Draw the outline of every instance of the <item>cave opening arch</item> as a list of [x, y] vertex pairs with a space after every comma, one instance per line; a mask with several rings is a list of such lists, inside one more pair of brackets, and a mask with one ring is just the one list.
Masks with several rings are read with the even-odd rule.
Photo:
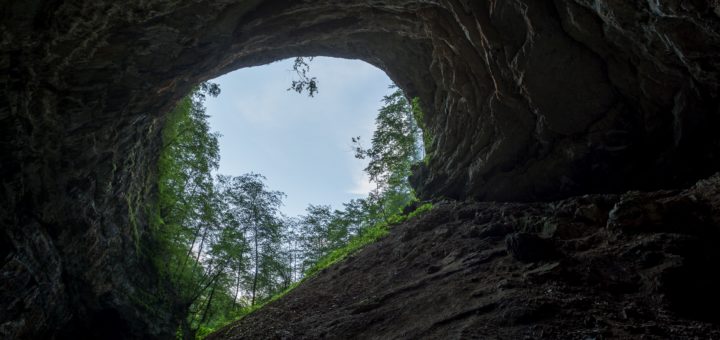
[[714, 172], [718, 168], [717, 98], [720, 33], [715, 7], [700, 4], [694, 10], [662, 4], [638, 3], [632, 8], [601, 0], [596, 7], [582, 0], [526, 1], [399, 0], [315, 1], [262, 0], [235, 2], [216, 0], [178, 3], [164, 0], [117, 2], [92, 1], [62, 2], [16, 0], [0, 5], [4, 18], [0, 43], [0, 81], [6, 90], [0, 101], [0, 171], [4, 181], [0, 217], [7, 224], [3, 244], [13, 244], [3, 263], [3, 272], [15, 283], [1, 294], [12, 312], [4, 315], [10, 334], [42, 337], [56, 329], [88, 326], [93, 311], [129, 309], [122, 324], [137, 334], [160, 334], [172, 323], [170, 313], [152, 313], [137, 306], [145, 295], [137, 292], [158, 288], [149, 271], [142, 256], [132, 256], [147, 224], [143, 206], [152, 199], [155, 164], [164, 114], [196, 84], [229, 71], [296, 55], [322, 55], [361, 59], [384, 70], [409, 96], [422, 98], [427, 130], [432, 136], [430, 163], [418, 172], [416, 183], [421, 195], [500, 200], [538, 200], [583, 193], [681, 186]]
[[[309, 204], [329, 204], [338, 209], [351, 200], [365, 197], [373, 186], [363, 171], [368, 161], [356, 158], [355, 146], [368, 148], [375, 129], [378, 112], [383, 106], [383, 98], [396, 92], [386, 74], [370, 64], [357, 60], [319, 57], [305, 60], [309, 66], [308, 78], [314, 78], [319, 83], [318, 92], [311, 97], [306, 90], [299, 94], [289, 88], [292, 82], [300, 79], [297, 71], [293, 70], [294, 58], [288, 59], [257, 67], [243, 68], [209, 81], [218, 84], [222, 92], [218, 97], [207, 97], [205, 102], [211, 131], [219, 133], [220, 160], [218, 173], [236, 175], [253, 172], [262, 174], [267, 178], [269, 186], [286, 194], [283, 211], [288, 216], [302, 215]], [[362, 140], [360, 144], [353, 143], [352, 139], [360, 135]], [[406, 122], [414, 125], [414, 120]]]

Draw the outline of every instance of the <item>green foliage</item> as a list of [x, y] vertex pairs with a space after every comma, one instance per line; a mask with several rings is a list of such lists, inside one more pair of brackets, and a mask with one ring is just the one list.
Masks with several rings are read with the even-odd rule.
[[181, 332], [184, 338], [194, 338], [193, 333], [209, 314], [213, 299], [218, 300], [221, 295], [216, 286], [227, 279], [223, 275], [224, 264], [222, 260], [214, 256], [213, 238], [218, 237], [218, 212], [223, 204], [217, 195], [211, 171], [217, 170], [219, 159], [218, 135], [211, 133], [204, 105], [205, 97], [218, 95], [220, 91], [216, 84], [203, 83], [190, 95], [182, 99], [167, 116], [163, 133], [163, 144], [158, 163], [158, 202], [151, 210], [151, 229], [156, 247], [154, 258], [157, 266], [165, 278], [174, 288], [175, 298], [184, 309], [180, 312], [186, 314]]
[[310, 205], [307, 209], [307, 214], [294, 222], [299, 232], [300, 252], [303, 259], [300, 270], [304, 277], [309, 277], [352, 254], [368, 244], [373, 243], [387, 234], [390, 226], [427, 211], [432, 208], [432, 204], [424, 204], [408, 215], [402, 213], [405, 207], [417, 200], [407, 180], [413, 164], [422, 158], [423, 150], [421, 143], [422, 133], [416, 122], [416, 117], [422, 119], [422, 113], [419, 108], [419, 101], [408, 102], [401, 90], [396, 89], [393, 93], [383, 98], [384, 106], [380, 109], [376, 122], [376, 131], [373, 136], [371, 147], [366, 149], [361, 146], [359, 137], [354, 138], [356, 157], [370, 161], [365, 170], [377, 187], [366, 199], [353, 200], [345, 204], [343, 210], [331, 211], [330, 206], [318, 206]]
[[370, 181], [376, 184], [376, 189], [372, 191], [367, 199], [368, 215], [372, 216], [374, 222], [381, 220], [387, 221], [389, 217], [400, 214], [404, 208], [416, 199], [408, 180], [412, 172], [412, 166], [423, 158], [423, 135], [416, 118], [422, 118], [418, 100], [408, 101], [402, 91], [394, 86], [390, 86], [395, 91], [383, 98], [384, 105], [380, 110], [376, 119], [376, 130], [373, 135], [370, 147], [364, 148], [359, 137], [352, 138], [355, 148], [355, 158], [370, 160], [364, 171], [369, 175]]
[[411, 103], [412, 111], [414, 119], [422, 134], [423, 147], [425, 154], [423, 158], [423, 163], [428, 164], [431, 156], [431, 151], [433, 147], [433, 139], [429, 129], [425, 125], [425, 116], [422, 110], [420, 100], [418, 97], [414, 97]]
[[[264, 182], [265, 178], [261, 175], [252, 173], [236, 177], [219, 176], [219, 182], [228, 203], [226, 215], [227, 220], [233, 221], [232, 226], [244, 226], [245, 237], [248, 241], [250, 247], [252, 271], [248, 277], [243, 278], [243, 273], [238, 273], [236, 292], [240, 290], [240, 280], [251, 281], [251, 296], [250, 305], [254, 305], [258, 295], [270, 296], [277, 290], [279, 285], [287, 284], [288, 279], [284, 278], [287, 272], [286, 264], [278, 260], [284, 256], [279, 251], [284, 225], [278, 215], [284, 193], [269, 190]], [[236, 267], [241, 269], [246, 264], [237, 262]], [[243, 259], [242, 253], [237, 253], [234, 258]], [[233, 249], [242, 249], [238, 243]], [[276, 280], [278, 276], [283, 278], [280, 282]], [[241, 233], [243, 229], [236, 232]]]
[[[292, 218], [283, 216], [278, 212], [285, 194], [268, 188], [262, 175], [252, 173], [239, 176], [212, 176], [219, 163], [218, 135], [210, 131], [204, 104], [207, 96], [216, 96], [221, 92], [216, 84], [204, 83], [180, 102], [168, 116], [163, 131], [163, 146], [159, 159], [158, 203], [149, 209], [154, 248], [152, 255], [158, 268], [175, 289], [174, 301], [183, 308], [184, 316], [178, 332], [178, 338], [191, 339], [201, 338], [232, 320], [245, 316], [286, 294], [306, 278], [319, 272], [388, 234], [390, 226], [430, 209], [431, 205], [422, 205], [410, 214], [402, 214], [406, 207], [415, 202], [415, 196], [407, 180], [411, 166], [423, 157], [422, 135], [417, 122], [423, 119], [417, 99], [409, 103], [400, 89], [383, 98], [384, 104], [376, 120], [377, 129], [368, 149], [361, 147], [359, 138], [354, 138], [356, 157], [370, 160], [365, 170], [376, 187], [367, 198], [349, 201], [339, 211], [324, 205], [309, 205], [304, 216]], [[303, 58], [297, 58], [294, 67], [300, 78], [291, 89], [300, 92], [307, 90], [312, 97], [317, 91], [316, 79], [308, 76], [309, 66]], [[137, 213], [131, 206], [130, 214]]]
[[202, 103], [204, 96], [195, 91], [193, 95], [183, 98], [169, 114], [163, 132], [163, 146], [159, 159], [159, 200], [150, 223], [155, 235], [164, 250], [159, 265], [169, 277], [175, 277], [178, 285], [179, 294], [183, 296], [190, 295], [186, 284], [192, 271], [186, 271], [183, 267], [188, 252], [186, 245], [193, 236], [193, 231], [199, 228], [201, 217], [207, 218], [208, 206], [208, 198], [211, 193], [212, 179], [210, 172], [218, 167], [219, 153], [217, 135], [210, 133]]
[[380, 222], [373, 226], [365, 229], [359, 234], [351, 237], [347, 244], [339, 248], [330, 251], [305, 272], [305, 275], [302, 280], [295, 282], [285, 289], [260, 304], [248, 307], [239, 314], [239, 319], [251, 314], [257, 310], [287, 294], [302, 283], [302, 282], [334, 264], [339, 262], [362, 249], [363, 247], [376, 242], [389, 233], [390, 228], [394, 225], [399, 224], [428, 212], [434, 207], [431, 203], [425, 203], [420, 206], [410, 213], [405, 215], [401, 214], [396, 214], [389, 217], [387, 222]]
[[421, 205], [416, 209], [410, 213], [408, 214], [406, 219], [410, 219], [419, 216], [428, 212], [433, 209], [433, 204], [428, 202]]
[[389, 233], [389, 224], [382, 222], [372, 227], [365, 229], [358, 235], [350, 239], [350, 241], [343, 247], [332, 250], [326, 255], [321, 258], [311, 267], [306, 272], [306, 277], [312, 276], [322, 270], [354, 253], [366, 245], [373, 243]]
[[310, 68], [309, 63], [315, 58], [311, 56], [307, 62], [304, 57], [297, 57], [294, 62], [293, 69], [298, 77], [298, 80], [293, 80], [290, 87], [286, 90], [290, 91], [292, 90], [298, 93], [303, 93], [301, 92], [307, 91], [309, 97], [313, 97], [318, 91], [318, 83], [316, 77], [310, 77], [309, 74]]
[[412, 165], [422, 159], [422, 132], [417, 123], [415, 117], [420, 111], [407, 100], [402, 90], [396, 88], [393, 93], [383, 98], [384, 105], [380, 110], [376, 119], [376, 128], [371, 141], [371, 146], [365, 150], [360, 143], [360, 137], [351, 138], [355, 145], [356, 157], [360, 159], [368, 159], [369, 163], [365, 170], [372, 182], [376, 183], [379, 191], [389, 191], [398, 194], [408, 194], [412, 192], [407, 182], [407, 178], [411, 173]]
[[309, 205], [307, 209], [307, 215], [299, 217], [297, 225], [299, 229], [298, 237], [302, 248], [303, 261], [302, 268], [306, 268], [315, 263], [325, 254], [344, 245], [347, 241], [349, 236], [349, 221], [345, 220], [342, 211], [332, 211], [330, 206], [319, 206]]
[[400, 214], [395, 214], [388, 217], [387, 221], [380, 222], [369, 228], [363, 230], [357, 235], [351, 238], [345, 246], [333, 250], [319, 260], [314, 266], [307, 270], [306, 277], [309, 277], [336, 263], [361, 249], [366, 245], [377, 242], [381, 238], [387, 235], [391, 226], [402, 223], [410, 219], [424, 214], [432, 209], [432, 203], [425, 203], [411, 213], [406, 215]]
[[185, 309], [180, 312], [185, 314], [178, 334], [185, 339], [193, 339], [235, 318], [246, 307], [269, 298], [276, 292], [289, 286], [291, 281], [282, 244], [285, 227], [278, 211], [284, 194], [268, 189], [261, 175], [249, 174], [235, 177], [223, 176], [214, 177], [212, 172], [217, 170], [219, 160], [218, 135], [210, 131], [204, 104], [206, 96], [217, 96], [220, 91], [216, 84], [203, 83], [189, 96], [183, 99], [168, 116], [163, 133], [163, 147], [159, 159], [158, 203], [151, 210], [151, 228], [156, 249], [152, 255], [163, 276], [174, 286], [177, 303]]

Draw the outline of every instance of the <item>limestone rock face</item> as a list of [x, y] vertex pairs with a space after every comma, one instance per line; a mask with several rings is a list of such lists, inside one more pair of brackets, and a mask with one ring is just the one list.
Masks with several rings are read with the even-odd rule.
[[505, 200], [538, 200], [583, 193], [680, 186], [713, 172], [718, 166], [718, 72], [720, 61], [720, 6], [717, 1], [691, 0], [644, 1], [576, 0], [535, 1], [393, 0], [212, 0], [44, 1], [11, 0], [0, 3], [0, 158], [1, 288], [0, 331], [2, 335], [33, 337], [96, 329], [123, 336], [172, 334], [172, 308], [148, 300], [164, 291], [141, 249], [148, 246], [146, 208], [152, 203], [156, 162], [164, 114], [197, 83], [236, 69], [299, 55], [320, 55], [362, 59], [382, 69], [411, 96], [421, 97], [430, 158], [412, 178], [421, 196]]

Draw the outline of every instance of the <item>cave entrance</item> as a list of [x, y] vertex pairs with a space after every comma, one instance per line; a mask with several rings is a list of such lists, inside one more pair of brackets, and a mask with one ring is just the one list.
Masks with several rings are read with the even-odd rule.
[[588, 6], [585, 1], [329, 0], [325, 1], [256, 0], [244, 1], [81, 1], [5, 1], [0, 7], [3, 16], [0, 61], [4, 93], [0, 100], [0, 171], [3, 179], [0, 218], [8, 227], [1, 245], [12, 243], [14, 249], [0, 254], [24, 259], [2, 271], [7, 280], [24, 284], [10, 285], [0, 295], [1, 301], [14, 301], [0, 321], [7, 338], [42, 338], [56, 330], [81, 325], [107, 309], [122, 311], [138, 337], [168, 337], [175, 322], [173, 310], [148, 299], [165, 291], [142, 255], [152, 216], [146, 208], [155, 199], [156, 165], [166, 114], [194, 85], [230, 71], [299, 55], [322, 55], [361, 59], [385, 71], [408, 95], [422, 97], [430, 158], [416, 180], [419, 196], [500, 201], [544, 200], [594, 192], [618, 192], [630, 189], [675, 188], [715, 172], [720, 166], [717, 101], [719, 53], [706, 47], [720, 46], [717, 19], [711, 6], [659, 6], [656, 1], [629, 7], [605, 0], [606, 6]]
[[395, 90], [387, 88], [392, 82], [382, 70], [359, 60], [319, 57], [309, 61], [311, 67], [310, 74], [318, 80], [320, 91], [311, 98], [305, 93], [299, 94], [288, 88], [298, 76], [292, 69], [294, 57], [265, 65], [237, 70], [209, 81], [219, 85], [223, 92], [217, 97], [208, 99], [206, 103], [211, 130], [220, 133], [220, 160], [219, 173], [237, 175], [254, 172], [264, 175], [269, 186], [286, 194], [282, 212], [290, 216], [303, 214], [308, 204], [328, 204], [336, 208], [353, 199], [366, 196], [372, 187], [363, 171], [368, 161], [355, 158], [351, 137], [361, 136], [364, 143], [369, 141], [375, 129], [375, 119], [382, 104], [382, 98]]
[[[424, 155], [423, 138], [417, 119], [422, 117], [418, 99], [410, 99], [378, 68], [362, 61], [327, 57], [313, 58], [298, 57], [256, 67], [243, 68], [203, 83], [170, 112], [164, 129], [159, 171], [159, 215], [154, 230], [168, 246], [159, 257], [169, 259], [164, 269], [185, 307], [180, 330], [189, 339], [228, 320], [239, 318], [290, 289], [304, 278], [329, 266], [387, 233], [391, 223], [398, 221], [419, 205], [408, 179], [414, 165], [421, 162]], [[296, 87], [298, 80], [318, 87]]]

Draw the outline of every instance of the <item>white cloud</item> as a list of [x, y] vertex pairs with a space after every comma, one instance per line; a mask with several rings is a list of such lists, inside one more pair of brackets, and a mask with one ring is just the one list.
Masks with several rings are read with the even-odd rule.
[[368, 195], [376, 186], [368, 180], [370, 179], [364, 174], [355, 176], [354, 181], [354, 185], [352, 189], [346, 192], [351, 194], [358, 195]]

